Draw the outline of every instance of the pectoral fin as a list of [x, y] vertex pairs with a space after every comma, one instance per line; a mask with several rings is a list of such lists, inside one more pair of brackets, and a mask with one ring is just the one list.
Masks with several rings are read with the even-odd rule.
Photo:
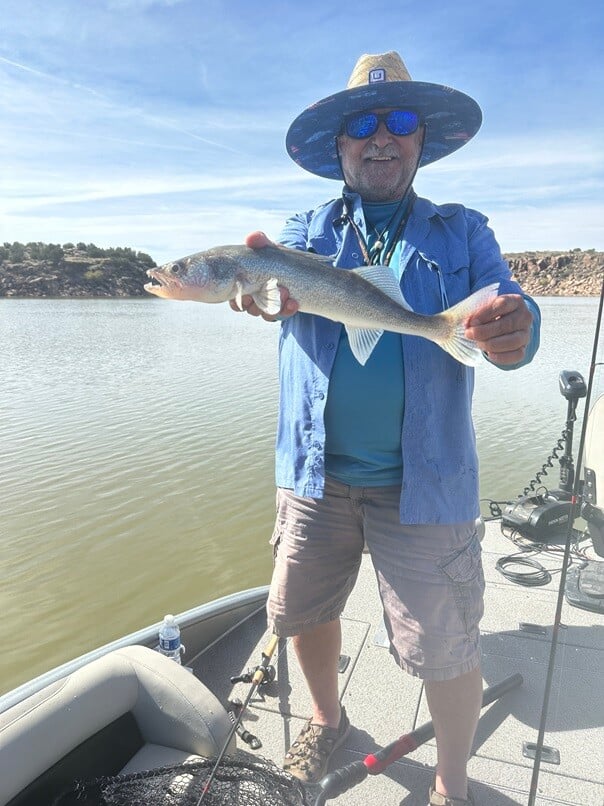
[[242, 301], [243, 291], [242, 283], [238, 282], [236, 284], [236, 294], [234, 298], [236, 304], [239, 311], [243, 311], [243, 305]]
[[257, 306], [265, 313], [269, 315], [275, 315], [279, 313], [282, 307], [280, 290], [276, 278], [271, 278], [259, 289], [252, 294], [253, 298]]
[[374, 349], [377, 343], [384, 331], [382, 330], [365, 329], [346, 326], [346, 330], [351, 350], [353, 354], [359, 363], [364, 366]]

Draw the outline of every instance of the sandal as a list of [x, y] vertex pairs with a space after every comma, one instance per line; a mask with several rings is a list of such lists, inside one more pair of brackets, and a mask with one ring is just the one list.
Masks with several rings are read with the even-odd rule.
[[336, 749], [342, 745], [348, 735], [351, 726], [343, 706], [340, 721], [338, 728], [315, 724], [309, 720], [286, 754], [283, 765], [284, 770], [304, 783], [316, 783], [322, 779], [327, 771], [330, 758]]
[[429, 789], [429, 806], [475, 806], [475, 802], [472, 795], [468, 789], [467, 799], [463, 799], [455, 798], [436, 792], [434, 782]]

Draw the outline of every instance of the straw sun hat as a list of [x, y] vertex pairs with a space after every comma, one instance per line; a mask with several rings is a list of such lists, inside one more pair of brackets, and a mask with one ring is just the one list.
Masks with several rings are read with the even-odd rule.
[[286, 138], [287, 152], [296, 163], [309, 172], [331, 179], [343, 179], [336, 149], [336, 137], [340, 134], [343, 120], [346, 115], [365, 110], [393, 107], [406, 107], [417, 111], [427, 128], [420, 166], [428, 164], [448, 155], [463, 146], [477, 133], [482, 121], [482, 114], [478, 103], [462, 92], [443, 85], [412, 80], [399, 53], [391, 51], [383, 54], [361, 56], [354, 68], [346, 89], [317, 102], [301, 113], [290, 126]]

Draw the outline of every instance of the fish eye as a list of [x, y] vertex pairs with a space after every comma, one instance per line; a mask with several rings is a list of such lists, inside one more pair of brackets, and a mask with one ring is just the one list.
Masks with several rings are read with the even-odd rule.
[[169, 270], [171, 274], [179, 274], [183, 268], [181, 264], [177, 262], [176, 262], [171, 265]]

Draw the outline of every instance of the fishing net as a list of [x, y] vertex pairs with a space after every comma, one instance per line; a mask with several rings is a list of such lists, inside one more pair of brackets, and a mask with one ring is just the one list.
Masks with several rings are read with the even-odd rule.
[[[99, 778], [89, 781], [77, 782], [54, 801], [53, 806], [197, 806], [214, 765], [214, 760], [202, 760], [136, 773]], [[250, 760], [244, 760], [228, 757], [221, 762], [202, 801], [202, 806], [228, 806], [233, 803], [242, 806], [309, 806], [303, 788], [299, 781], [266, 759], [255, 757]]]

